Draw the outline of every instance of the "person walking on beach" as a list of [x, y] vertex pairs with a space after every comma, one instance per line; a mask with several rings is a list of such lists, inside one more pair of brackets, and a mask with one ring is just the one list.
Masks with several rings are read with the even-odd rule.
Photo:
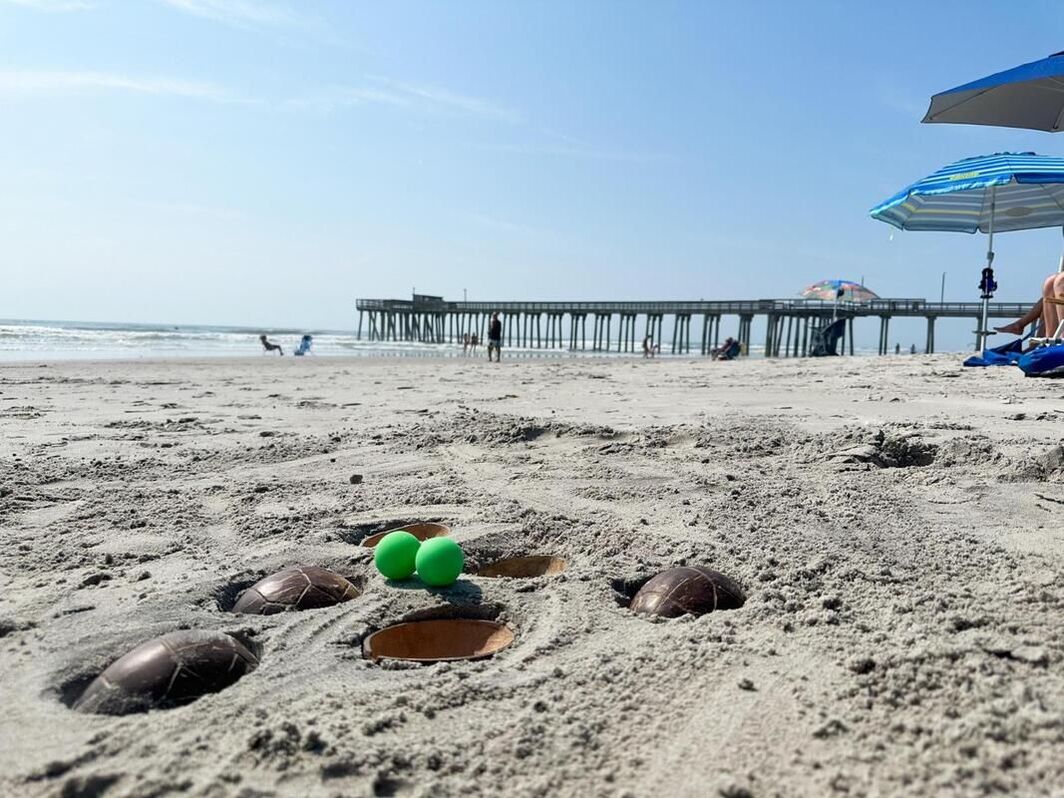
[[654, 356], [653, 338], [648, 334], [643, 341], [643, 354], [644, 358], [653, 358]]
[[479, 337], [477, 333], [473, 333], [470, 339], [470, 343], [472, 355], [475, 357], [477, 348], [479, 344]]
[[487, 347], [489, 363], [492, 359], [492, 354], [494, 350], [496, 362], [501, 362], [501, 351], [502, 325], [497, 312], [494, 312], [491, 317], [488, 335], [488, 347]]

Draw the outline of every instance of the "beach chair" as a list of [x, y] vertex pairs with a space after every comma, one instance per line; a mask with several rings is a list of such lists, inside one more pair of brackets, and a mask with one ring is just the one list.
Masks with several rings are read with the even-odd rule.
[[302, 338], [298, 346], [294, 352], [295, 356], [302, 356], [311, 354], [311, 349], [313, 340], [311, 335], [305, 334]]
[[813, 331], [809, 353], [811, 357], [838, 356], [837, 348], [838, 343], [845, 330], [846, 318], [839, 318], [822, 328]]
[[736, 340], [731, 343], [727, 348], [718, 355], [717, 360], [732, 360], [738, 357], [742, 349], [740, 342]]
[[[1032, 337], [1030, 339], [1032, 346], [1036, 347], [1056, 345], [1064, 343], [1064, 320], [1062, 320], [1054, 332], [1052, 336]], [[1064, 304], [1064, 299], [1060, 299], [1048, 297], [1044, 297], [1043, 302], [1047, 301], [1059, 306]]]

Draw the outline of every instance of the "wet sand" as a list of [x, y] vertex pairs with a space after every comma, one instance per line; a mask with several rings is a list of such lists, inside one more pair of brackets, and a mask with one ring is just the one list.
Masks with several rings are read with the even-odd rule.
[[[270, 359], [0, 365], [0, 793], [32, 796], [643, 795], [713, 796], [1064, 795], [1064, 413], [1060, 382], [1025, 380], [1017, 369], [963, 370], [957, 355], [764, 362], [553, 360], [538, 361]], [[240, 633], [261, 647], [261, 665], [230, 688], [180, 708], [116, 717], [84, 715], [68, 707], [91, 677], [142, 640], [183, 627]], [[359, 542], [371, 532], [418, 519], [448, 523], [473, 567], [507, 555], [554, 555], [569, 563], [564, 574], [528, 580], [464, 577], [447, 591], [386, 584]], [[515, 643], [491, 660], [427, 666], [364, 660], [360, 643], [369, 632], [410, 617], [494, 617], [515, 631]], [[625, 605], [640, 582], [665, 567], [705, 564], [740, 580], [749, 597], [743, 608], [663, 622], [636, 616]], [[294, 562], [327, 566], [365, 584], [363, 596], [337, 607], [262, 617], [226, 613], [241, 588]]]

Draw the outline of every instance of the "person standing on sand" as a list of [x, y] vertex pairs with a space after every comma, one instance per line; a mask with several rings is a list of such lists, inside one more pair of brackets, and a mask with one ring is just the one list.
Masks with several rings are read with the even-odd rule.
[[472, 355], [476, 357], [476, 351], [479, 344], [479, 337], [477, 333], [473, 333], [470, 339], [470, 343]]
[[502, 325], [497, 312], [494, 312], [491, 317], [488, 335], [488, 347], [487, 347], [489, 363], [492, 359], [492, 354], [494, 350], [496, 362], [501, 362], [501, 351]]
[[647, 334], [643, 341], [643, 354], [644, 358], [652, 358], [654, 355], [653, 340], [651, 336]]

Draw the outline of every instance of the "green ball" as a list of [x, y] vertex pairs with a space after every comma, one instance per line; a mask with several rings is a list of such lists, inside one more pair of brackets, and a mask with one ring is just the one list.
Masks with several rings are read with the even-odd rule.
[[416, 566], [416, 558], [422, 543], [412, 534], [404, 530], [398, 530], [385, 535], [374, 549], [374, 563], [381, 574], [390, 579], [399, 580], [408, 578], [414, 573]]
[[448, 537], [436, 537], [424, 542], [416, 554], [416, 568], [419, 576], [425, 584], [435, 587], [446, 587], [454, 584], [464, 567], [464, 553], [458, 544]]

